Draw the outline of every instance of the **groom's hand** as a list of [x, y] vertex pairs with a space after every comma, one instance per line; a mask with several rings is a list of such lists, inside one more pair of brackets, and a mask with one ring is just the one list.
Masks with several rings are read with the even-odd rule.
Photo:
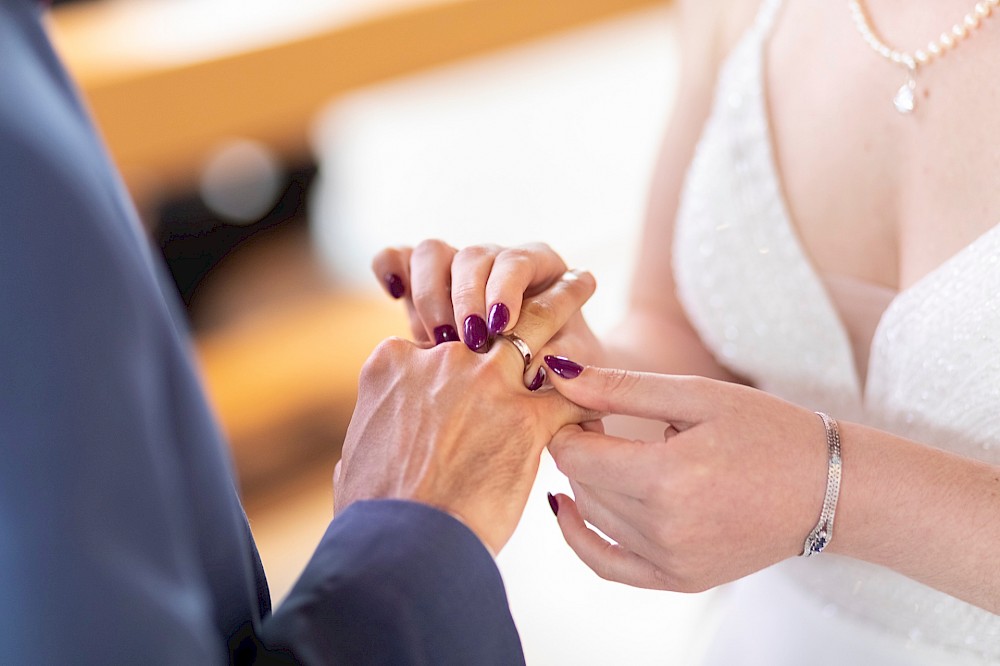
[[[520, 518], [538, 466], [541, 452], [561, 426], [593, 420], [595, 414], [576, 405], [554, 391], [528, 391], [523, 382], [524, 360], [511, 342], [498, 339], [487, 354], [475, 354], [458, 341], [427, 348], [396, 338], [383, 342], [372, 355], [361, 373], [358, 402], [346, 437], [342, 460], [334, 477], [336, 511], [359, 499], [390, 498], [413, 500], [435, 506], [462, 519], [496, 553], [506, 543]], [[571, 274], [525, 305], [550, 314], [536, 318], [520, 332], [528, 344], [539, 344], [553, 334], [544, 327], [557, 327], [593, 293], [593, 281]]]

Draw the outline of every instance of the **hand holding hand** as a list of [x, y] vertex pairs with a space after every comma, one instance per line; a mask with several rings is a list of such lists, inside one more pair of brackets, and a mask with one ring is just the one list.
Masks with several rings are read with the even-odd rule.
[[[603, 427], [566, 425], [548, 446], [558, 466], [569, 478], [577, 500], [557, 495], [559, 524], [567, 541], [582, 560], [604, 578], [639, 587], [685, 591], [701, 591], [744, 576], [801, 552], [803, 540], [817, 522], [825, 491], [827, 463], [824, 425], [816, 414], [749, 387], [696, 377], [659, 375], [581, 366], [559, 358], [546, 360], [555, 371], [554, 388], [575, 403], [599, 412], [625, 414], [663, 421], [665, 427], [663, 441], [630, 441], [603, 434]], [[618, 542], [612, 545], [584, 524], [584, 519]]]
[[[358, 403], [345, 440], [342, 460], [335, 473], [335, 509], [339, 511], [358, 499], [379, 498], [407, 499], [432, 505], [459, 517], [496, 552], [506, 543], [520, 518], [538, 466], [541, 451], [562, 426], [592, 419], [594, 415], [565, 399], [555, 391], [529, 392], [523, 384], [524, 359], [508, 341], [499, 341], [488, 354], [472, 354], [463, 345], [446, 344], [427, 349], [400, 339], [388, 339], [372, 354], [361, 374]], [[527, 312], [541, 310], [552, 316], [531, 318], [534, 327], [524, 333], [530, 344], [540, 344], [592, 295], [594, 284], [586, 275], [571, 274], [524, 304]]]
[[[486, 352], [494, 335], [512, 331], [521, 336], [526, 324], [521, 322], [525, 306], [556, 283], [568, 270], [567, 265], [549, 246], [540, 243], [508, 248], [492, 245], [477, 245], [458, 250], [439, 240], [427, 240], [412, 248], [405, 247], [385, 249], [376, 256], [372, 265], [374, 272], [390, 295], [406, 300], [414, 340], [437, 344], [461, 338], [472, 351]], [[601, 346], [579, 312], [561, 314], [561, 325], [548, 336], [561, 350], [589, 362], [600, 362]], [[535, 348], [537, 359], [526, 372], [527, 384], [536, 376], [545, 350]], [[545, 316], [549, 313], [535, 311], [536, 315]]]

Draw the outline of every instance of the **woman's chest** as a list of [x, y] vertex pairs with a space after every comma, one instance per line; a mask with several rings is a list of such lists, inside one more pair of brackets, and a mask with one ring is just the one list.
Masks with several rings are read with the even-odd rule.
[[[917, 104], [912, 114], [899, 114], [891, 100], [905, 78], [905, 69], [880, 57], [862, 39], [843, 4], [788, 1], [764, 50], [764, 85], [778, 179], [792, 220], [805, 251], [821, 274], [843, 275], [898, 291], [908, 288], [1000, 222], [1000, 90], [990, 83], [1000, 72], [1000, 17], [984, 23], [975, 35], [917, 73]], [[938, 16], [943, 28], [950, 26], [949, 3], [939, 3], [932, 12], [925, 8], [881, 13], [887, 32], [905, 40], [908, 34], [923, 34]]]

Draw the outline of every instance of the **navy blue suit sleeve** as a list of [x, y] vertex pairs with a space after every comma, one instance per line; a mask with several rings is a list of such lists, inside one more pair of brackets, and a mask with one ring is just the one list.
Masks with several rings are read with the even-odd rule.
[[508, 665], [524, 663], [519, 637], [511, 617], [502, 581], [491, 555], [471, 530], [451, 516], [425, 505], [393, 500], [356, 502], [333, 521], [304, 573], [280, 608], [264, 622], [262, 638], [268, 645], [285, 647], [303, 664], [447, 664]]

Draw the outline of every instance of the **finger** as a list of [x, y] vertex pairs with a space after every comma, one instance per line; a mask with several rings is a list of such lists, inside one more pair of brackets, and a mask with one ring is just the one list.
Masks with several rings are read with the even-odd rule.
[[739, 390], [734, 385], [701, 377], [648, 373], [626, 370], [581, 366], [569, 359], [549, 355], [544, 360], [550, 369], [549, 378], [555, 389], [572, 401], [600, 412], [629, 415], [669, 422], [680, 430], [705, 420], [719, 411], [719, 407], [729, 402], [728, 391]]
[[[536, 420], [551, 434], [556, 434], [564, 428], [572, 427], [582, 432], [578, 424], [597, 421], [602, 415], [577, 405], [554, 391], [543, 391], [534, 395], [533, 399], [537, 401], [532, 403], [536, 409]], [[550, 445], [551, 435], [542, 442], [542, 449]]]
[[547, 244], [536, 243], [503, 250], [495, 258], [485, 286], [485, 300], [489, 307], [489, 331], [494, 335], [516, 326], [525, 294], [530, 297], [548, 288], [566, 272], [568, 266]]
[[[533, 352], [542, 348], [588, 300], [596, 288], [596, 283], [590, 272], [570, 271], [563, 274], [556, 283], [543, 292], [525, 301], [522, 306], [518, 324], [510, 329], [509, 333], [520, 337]], [[532, 370], [537, 367], [538, 363], [530, 363], [528, 368], [524, 368], [524, 360], [514, 347], [514, 352], [521, 363], [522, 370]], [[511, 349], [513, 344], [503, 344], [499, 347]]]
[[559, 430], [549, 443], [548, 448], [559, 470], [572, 481], [617, 492], [632, 497], [643, 497], [653, 475], [650, 469], [650, 444], [627, 440], [594, 432], [588, 432], [576, 425], [568, 425]]
[[415, 340], [419, 342], [428, 342], [432, 339], [428, 335], [414, 305], [410, 288], [410, 263], [412, 248], [406, 247], [397, 248], [385, 248], [374, 257], [372, 263], [372, 270], [385, 290], [391, 297], [404, 300], [406, 306], [411, 332]]
[[429, 335], [411, 298], [408, 294], [405, 299], [407, 312], [412, 336], [414, 341], [422, 345], [432, 346], [436, 343], [433, 338]]
[[535, 377], [539, 371], [545, 372], [546, 376], [549, 372], [543, 358], [552, 355], [558, 355], [560, 350], [570, 346], [576, 349], [579, 345], [574, 345], [566, 339], [567, 330], [571, 328], [574, 324], [573, 319], [579, 319], [583, 324], [583, 318], [582, 313], [578, 311], [570, 317], [562, 329], [555, 333], [544, 346], [539, 349], [533, 349], [533, 353], [531, 362], [525, 372], [526, 377]]
[[399, 299], [408, 294], [410, 256], [413, 249], [407, 247], [385, 248], [374, 256], [371, 266], [373, 272], [385, 291], [393, 298]]
[[[649, 553], [656, 552], [650, 546], [644, 535], [649, 529], [644, 520], [648, 512], [639, 500], [616, 493], [574, 482], [570, 482], [577, 509], [585, 521], [606, 536], [630, 551], [644, 557]], [[643, 525], [636, 522], [643, 521]]]
[[[543, 345], [561, 329], [572, 316], [578, 316], [580, 307], [590, 298], [596, 288], [596, 283], [591, 273], [580, 271], [568, 271], [552, 286], [524, 303], [518, 325], [508, 333], [498, 337], [493, 346], [507, 350], [499, 353], [509, 359], [523, 375], [523, 385], [533, 391], [539, 389], [545, 380], [548, 370], [535, 360], [533, 351]], [[525, 344], [519, 346], [514, 337], [519, 338]]]
[[413, 249], [410, 259], [410, 288], [417, 315], [422, 323], [427, 336], [437, 344], [458, 340], [451, 298], [451, 264], [456, 252], [454, 248], [439, 240], [428, 240], [422, 242]]
[[494, 245], [478, 245], [462, 249], [455, 256], [451, 265], [451, 293], [453, 304], [455, 321], [461, 323], [461, 332], [463, 340], [472, 351], [485, 351], [489, 338], [486, 316], [485, 286], [496, 256], [502, 248]]
[[547, 377], [547, 369], [543, 366], [534, 367], [534, 360], [524, 372], [523, 381], [528, 390], [534, 392], [542, 388]]
[[573, 500], [564, 494], [554, 496], [558, 509], [557, 518], [559, 526], [567, 543], [582, 561], [603, 579], [619, 582], [636, 587], [655, 589], [667, 589], [657, 567], [647, 560], [619, 545], [608, 542], [594, 531], [587, 527]]

